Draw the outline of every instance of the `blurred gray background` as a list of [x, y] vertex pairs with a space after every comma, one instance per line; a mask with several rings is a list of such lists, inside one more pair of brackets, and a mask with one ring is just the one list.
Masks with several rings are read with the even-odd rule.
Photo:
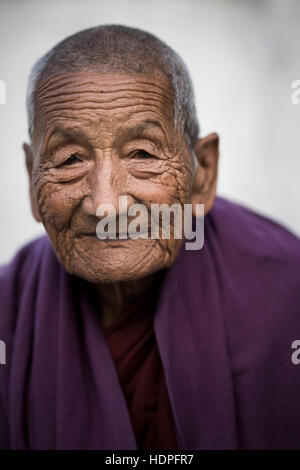
[[8, 261], [16, 250], [26, 242], [43, 232], [43, 227], [32, 219], [29, 202], [27, 179], [21, 143], [27, 140], [27, 126], [25, 108], [25, 91], [30, 68], [36, 60], [58, 41], [79, 30], [99, 24], [117, 23], [148, 30], [163, 39], [181, 55], [189, 68], [194, 84], [202, 135], [216, 130], [220, 135], [221, 151], [218, 193], [283, 223], [295, 233], [300, 234], [299, 186], [300, 164], [300, 141], [299, 137], [300, 105], [291, 104], [292, 82], [300, 78], [300, 0], [294, 0], [54, 0], [0, 0], [0, 79], [6, 83], [6, 104], [0, 104], [1, 137], [0, 141], [1, 163], [1, 224], [0, 263]]

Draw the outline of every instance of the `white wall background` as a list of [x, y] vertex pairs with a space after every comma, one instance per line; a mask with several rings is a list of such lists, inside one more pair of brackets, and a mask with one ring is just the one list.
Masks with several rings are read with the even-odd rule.
[[6, 105], [0, 104], [0, 186], [1, 201], [0, 264], [9, 260], [18, 247], [42, 232], [43, 228], [33, 220], [30, 211], [27, 180], [21, 143], [28, 138], [25, 108], [25, 94], [27, 78], [35, 60], [61, 39], [84, 28], [105, 23], [119, 23], [144, 29], [157, 35], [180, 53], [189, 67], [196, 91], [197, 107], [203, 134], [217, 130], [221, 139], [221, 154], [218, 193], [280, 221], [296, 233], [300, 235], [299, 187], [300, 165], [300, 105], [293, 105], [291, 99], [291, 82], [300, 78], [300, 0], [83, 0], [0, 0], [0, 80], [6, 81]]

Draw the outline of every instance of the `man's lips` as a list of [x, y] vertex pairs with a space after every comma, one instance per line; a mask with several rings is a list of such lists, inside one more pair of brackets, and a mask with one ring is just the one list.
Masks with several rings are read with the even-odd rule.
[[[115, 234], [111, 234], [107, 235], [105, 239], [99, 238], [96, 232], [92, 232], [88, 233], [85, 233], [81, 235], [86, 237], [98, 239], [100, 241], [106, 242], [113, 241], [126, 241], [130, 239], [129, 235], [127, 234], [122, 234], [117, 233]], [[121, 235], [123, 236], [121, 238], [120, 234]]]
[[[106, 235], [106, 238], [103, 239], [98, 237], [97, 233], [95, 232], [90, 232], [86, 233], [80, 234], [80, 236], [87, 237], [95, 239], [98, 239], [99, 241], [108, 242], [118, 242], [131, 240], [135, 240], [136, 238], [140, 238], [140, 236], [145, 234], [140, 234], [139, 233], [137, 237], [131, 237], [129, 233], [122, 234], [118, 233], [114, 234]], [[148, 238], [151, 238], [151, 236], [146, 231]]]

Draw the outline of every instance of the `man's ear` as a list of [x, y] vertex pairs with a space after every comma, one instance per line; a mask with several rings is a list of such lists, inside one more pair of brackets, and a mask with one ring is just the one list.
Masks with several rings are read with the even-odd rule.
[[33, 162], [34, 158], [32, 150], [30, 145], [29, 145], [25, 143], [23, 145], [23, 149], [25, 154], [26, 164], [27, 171], [29, 179], [29, 185], [30, 195], [31, 207], [32, 213], [37, 222], [41, 222], [41, 218], [40, 217], [37, 209], [34, 191], [33, 178]]
[[193, 205], [193, 214], [196, 215], [196, 209], [194, 204], [204, 204], [204, 214], [206, 215], [212, 207], [215, 200], [218, 168], [219, 146], [219, 138], [216, 133], [212, 133], [203, 138], [199, 138], [194, 148], [194, 152], [197, 159], [197, 166], [195, 171], [191, 197], [191, 201]]

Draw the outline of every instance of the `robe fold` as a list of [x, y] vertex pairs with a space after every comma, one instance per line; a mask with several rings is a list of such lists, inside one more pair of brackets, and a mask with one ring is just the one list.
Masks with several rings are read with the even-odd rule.
[[[213, 208], [205, 219], [205, 245], [200, 251], [186, 251], [183, 246], [174, 264], [167, 270], [162, 282], [154, 318], [154, 329], [174, 419], [178, 449], [300, 449], [300, 366], [292, 362], [292, 342], [300, 338], [300, 240], [283, 227], [236, 204], [217, 198]], [[47, 236], [43, 236], [22, 248], [10, 264], [2, 268], [0, 274], [0, 339], [6, 343], [6, 364], [0, 364], [0, 449], [137, 449], [128, 410], [115, 365], [105, 339], [99, 316], [91, 301], [86, 281], [68, 274], [57, 260]]]
[[177, 442], [173, 416], [160, 357], [155, 336], [153, 321], [159, 286], [161, 280], [159, 275], [151, 290], [142, 296], [129, 308], [124, 311], [121, 316], [113, 321], [109, 326], [104, 328], [105, 337], [115, 363], [120, 383], [128, 407], [130, 418], [138, 449], [177, 450]]

